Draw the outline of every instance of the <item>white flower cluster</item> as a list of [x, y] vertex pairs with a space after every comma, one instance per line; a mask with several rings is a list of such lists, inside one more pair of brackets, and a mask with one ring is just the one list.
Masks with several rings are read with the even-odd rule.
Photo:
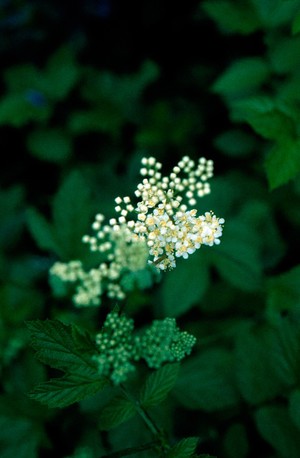
[[135, 192], [137, 203], [132, 203], [130, 196], [115, 198], [117, 217], [110, 219], [108, 224], [104, 224], [104, 215], [97, 214], [93, 224], [94, 236], [85, 235], [82, 241], [89, 244], [91, 251], [102, 253], [103, 261], [97, 267], [86, 272], [80, 261], [72, 261], [67, 264], [55, 263], [50, 272], [54, 276], [64, 282], [78, 283], [73, 300], [79, 306], [100, 304], [100, 296], [105, 292], [111, 298], [124, 299], [126, 294], [122, 285], [123, 273], [142, 271], [149, 267], [149, 263], [161, 270], [165, 270], [176, 267], [176, 258], [187, 258], [203, 245], [219, 244], [222, 233], [223, 218], [218, 218], [211, 212], [207, 212], [203, 215], [197, 217], [197, 210], [192, 208], [196, 203], [196, 199], [210, 193], [210, 187], [207, 180], [213, 176], [213, 162], [201, 157], [197, 164], [186, 155], [173, 169], [169, 176], [162, 176], [161, 171], [162, 165], [152, 157], [142, 159], [141, 175], [143, 177]]
[[102, 293], [102, 275], [100, 269], [91, 269], [90, 271], [86, 272], [83, 267], [81, 261], [75, 260], [68, 263], [57, 262], [50, 268], [50, 274], [53, 278], [57, 278], [63, 282], [70, 283], [77, 283], [76, 292], [73, 297], [73, 300], [76, 305], [81, 306], [97, 305], [101, 302], [99, 299]]
[[[84, 241], [89, 243], [92, 250], [105, 251], [107, 242], [103, 243], [106, 234], [118, 234], [127, 243], [132, 244], [132, 249], [136, 250], [137, 243], [142, 243], [147, 247], [151, 262], [162, 270], [176, 267], [176, 258], [182, 257], [186, 258], [202, 245], [208, 245], [219, 244], [222, 233], [223, 218], [219, 219], [211, 212], [207, 212], [202, 216], [197, 217], [197, 210], [187, 208], [196, 204], [196, 197], [202, 197], [210, 192], [210, 187], [207, 181], [213, 174], [213, 162], [204, 158], [200, 158], [197, 164], [186, 155], [173, 169], [170, 175], [163, 177], [160, 171], [162, 165], [153, 157], [142, 159], [141, 175], [144, 177], [142, 181], [137, 187], [135, 194], [139, 201], [135, 207], [132, 203], [130, 197], [117, 197], [115, 209], [119, 216], [110, 220], [109, 225], [101, 226], [103, 215], [97, 215], [96, 220], [93, 225], [94, 230], [98, 231], [95, 237], [84, 236]], [[188, 205], [183, 202], [186, 198]]]

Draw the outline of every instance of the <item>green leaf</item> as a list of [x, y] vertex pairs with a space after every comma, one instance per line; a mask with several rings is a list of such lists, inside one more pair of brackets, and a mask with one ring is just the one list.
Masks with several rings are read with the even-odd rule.
[[270, 74], [269, 68], [266, 62], [259, 57], [250, 57], [248, 58], [244, 58], [232, 63], [216, 81], [213, 86], [214, 91], [224, 96], [238, 96], [251, 93], [255, 89], [262, 85], [268, 78]]
[[172, 448], [168, 453], [167, 456], [169, 458], [187, 458], [191, 457], [195, 453], [199, 439], [200, 438], [194, 437], [189, 437], [183, 439], [174, 446]]
[[180, 365], [175, 363], [173, 364], [167, 364], [156, 370], [149, 376], [141, 390], [140, 395], [140, 402], [145, 408], [156, 405], [162, 402], [167, 396], [170, 391], [173, 387], [177, 379], [179, 371]]
[[225, 154], [231, 157], [244, 157], [250, 154], [254, 150], [256, 145], [255, 138], [247, 133], [236, 129], [232, 129], [227, 131], [216, 137], [214, 141], [214, 145]]
[[285, 141], [282, 141], [271, 150], [268, 155], [265, 162], [265, 166], [270, 189], [272, 190], [284, 184], [298, 176], [300, 172], [300, 141], [292, 139], [286, 138]]
[[299, 7], [299, 0], [251, 0], [251, 2], [255, 8], [262, 25], [262, 27], [268, 30], [270, 28], [275, 29], [284, 24], [290, 25], [290, 23]]
[[84, 399], [89, 396], [91, 396], [102, 390], [108, 384], [107, 380], [103, 378], [95, 377], [95, 373], [91, 371], [91, 373], [86, 375], [80, 374], [68, 374], [63, 377], [49, 380], [50, 381], [37, 385], [30, 394], [30, 398], [47, 405], [51, 408], [62, 408]]
[[255, 132], [268, 140], [283, 141], [294, 136], [294, 122], [284, 103], [278, 103], [266, 96], [254, 96], [233, 103], [233, 110], [232, 114], [233, 120], [240, 122], [244, 121], [248, 122]]
[[240, 335], [236, 344], [236, 357], [237, 379], [238, 385], [242, 394], [247, 401], [254, 404], [269, 401], [296, 383], [298, 375], [297, 369], [300, 359], [300, 350], [299, 329], [284, 319], [280, 319], [276, 326], [265, 326], [254, 328]]
[[255, 418], [258, 429], [263, 438], [271, 445], [282, 458], [299, 458], [300, 441], [300, 437], [298, 428], [293, 423], [287, 411], [284, 407], [275, 406], [261, 407], [255, 414]]
[[71, 48], [67, 46], [63, 46], [56, 51], [49, 59], [44, 72], [45, 82], [45, 89], [52, 98], [60, 100], [66, 98], [79, 79], [80, 75], [79, 67], [75, 60], [74, 54]]
[[177, 268], [168, 273], [168, 274], [164, 279], [161, 290], [162, 299], [163, 315], [171, 317], [178, 317], [191, 309], [191, 307], [201, 300], [208, 286], [209, 280], [209, 274], [208, 267], [203, 253], [200, 249], [200, 252], [195, 253], [189, 258], [188, 262], [178, 262]]
[[239, 3], [227, 0], [208, 0], [201, 3], [201, 7], [217, 24], [222, 31], [232, 33], [239, 33], [247, 35], [255, 31], [260, 26], [260, 22], [250, 1], [245, 1], [239, 4]]
[[175, 387], [174, 394], [185, 407], [192, 409], [200, 409], [209, 412], [217, 411], [235, 406], [239, 403], [239, 396], [235, 384], [233, 368], [233, 359], [232, 355], [229, 351], [219, 348], [213, 348], [202, 353], [196, 357], [192, 358], [183, 363], [179, 378]]
[[65, 180], [55, 197], [53, 203], [53, 224], [57, 242], [64, 255], [63, 258], [67, 260], [80, 258], [86, 254], [87, 250], [86, 246], [82, 243], [82, 237], [89, 229], [93, 209], [92, 208], [89, 189], [83, 178], [79, 172], [73, 171]]
[[290, 393], [289, 398], [289, 413], [291, 418], [293, 422], [297, 427], [300, 431], [300, 389], [295, 389]]
[[92, 343], [84, 348], [78, 345], [77, 339], [74, 336], [74, 326], [66, 325], [59, 321], [55, 320], [38, 320], [26, 322], [30, 333], [32, 346], [36, 351], [36, 357], [44, 363], [61, 370], [71, 372], [79, 372], [91, 368], [97, 373], [91, 357], [94, 351]]
[[64, 377], [53, 379], [37, 386], [31, 393], [31, 397], [36, 400], [48, 405], [50, 407], [64, 407], [92, 395], [101, 390], [109, 383], [108, 380], [100, 377], [92, 359], [95, 350], [93, 342], [86, 333], [84, 333], [76, 326], [68, 326], [56, 320], [48, 320], [44, 321], [36, 320], [27, 323], [31, 337], [31, 343], [36, 351], [36, 357], [42, 362], [67, 373]]
[[30, 102], [26, 93], [22, 94], [8, 93], [5, 97], [0, 100], [0, 124], [9, 125], [16, 127], [20, 127], [27, 124], [31, 121], [43, 121], [47, 120], [51, 113], [51, 107], [48, 105], [38, 106]]
[[41, 129], [32, 131], [29, 135], [27, 139], [27, 146], [29, 150], [32, 154], [40, 159], [47, 161], [56, 163], [60, 163], [65, 161], [71, 156], [72, 150], [72, 146], [71, 141], [66, 132], [60, 129], [53, 128], [51, 129]]
[[244, 291], [255, 291], [262, 287], [262, 267], [259, 255], [259, 245], [254, 233], [250, 227], [239, 220], [230, 219], [231, 221], [226, 222], [220, 246], [210, 251], [209, 255], [215, 268], [224, 279], [234, 286]]
[[53, 228], [49, 222], [38, 212], [34, 208], [30, 208], [27, 212], [27, 221], [28, 227], [32, 236], [35, 240], [38, 246], [43, 250], [49, 250], [59, 255], [61, 254], [60, 248], [57, 244], [54, 233]]
[[293, 20], [292, 25], [292, 34], [295, 35], [299, 33], [300, 31], [300, 11], [298, 11]]
[[300, 46], [300, 37], [284, 38], [283, 36], [276, 44], [271, 47], [269, 52], [271, 64], [276, 73], [283, 74], [291, 72], [296, 72], [300, 62], [299, 48]]
[[275, 312], [288, 311], [292, 311], [297, 309], [299, 305], [300, 289], [300, 284], [299, 280], [300, 276], [300, 264], [287, 272], [269, 279], [268, 282], [268, 289], [267, 304], [268, 312], [271, 314]]
[[128, 420], [136, 414], [136, 409], [132, 402], [125, 398], [120, 396], [119, 396], [112, 399], [102, 410], [100, 414], [99, 426], [101, 430], [109, 430]]

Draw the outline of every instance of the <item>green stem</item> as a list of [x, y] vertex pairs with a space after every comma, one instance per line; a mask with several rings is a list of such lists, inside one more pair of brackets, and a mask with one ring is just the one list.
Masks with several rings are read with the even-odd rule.
[[152, 419], [148, 413], [143, 407], [138, 399], [135, 398], [132, 394], [128, 392], [124, 385], [121, 384], [120, 387], [123, 393], [127, 398], [131, 402], [132, 402], [135, 407], [137, 412], [153, 435], [157, 444], [160, 448], [162, 454], [164, 454], [170, 447], [166, 438], [164, 431], [159, 429], [159, 428]]
[[121, 457], [130, 455], [143, 451], [151, 449], [152, 449], [160, 443], [157, 441], [153, 441], [139, 446], [123, 449], [119, 451], [103, 456], [102, 458], [121, 458]]
[[155, 424], [149, 415], [142, 406], [139, 401], [130, 394], [126, 389], [124, 385], [120, 384], [120, 389], [121, 387], [122, 392], [127, 398], [135, 407], [137, 412], [143, 420], [151, 432], [154, 436], [159, 436], [161, 435], [161, 431], [159, 429]]

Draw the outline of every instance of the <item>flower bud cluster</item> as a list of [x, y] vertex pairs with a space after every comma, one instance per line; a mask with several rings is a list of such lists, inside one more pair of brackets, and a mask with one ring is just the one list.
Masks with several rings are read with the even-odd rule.
[[196, 341], [195, 337], [185, 332], [181, 332], [177, 326], [174, 318], [167, 318], [163, 320], [155, 320], [150, 327], [138, 335], [134, 335], [134, 325], [133, 320], [126, 317], [115, 312], [111, 312], [107, 316], [101, 331], [96, 337], [96, 345], [99, 352], [93, 358], [98, 367], [99, 375], [109, 377], [114, 384], [118, 384], [123, 382], [127, 379], [129, 374], [135, 370], [134, 362], [144, 359], [150, 368], [158, 369], [163, 363], [179, 361], [191, 353], [192, 348]]
[[129, 373], [135, 370], [132, 360], [134, 359], [135, 349], [132, 334], [134, 327], [133, 320], [124, 316], [119, 316], [119, 314], [115, 312], [111, 312], [107, 316], [101, 331], [96, 337], [96, 343], [99, 353], [94, 358], [97, 364], [99, 373], [102, 376], [109, 377], [114, 384], [118, 384], [121, 383], [127, 379]]
[[166, 318], [163, 320], [154, 320], [150, 328], [146, 330], [144, 334], [136, 338], [136, 343], [141, 358], [145, 359], [149, 367], [157, 369], [165, 362], [172, 362], [179, 361], [191, 353], [192, 348], [196, 341], [196, 338], [186, 332], [181, 332], [177, 326], [175, 318]]

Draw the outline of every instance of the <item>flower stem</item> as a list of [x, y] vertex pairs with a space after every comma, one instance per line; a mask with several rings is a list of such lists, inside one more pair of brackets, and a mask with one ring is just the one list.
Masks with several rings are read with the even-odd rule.
[[160, 446], [161, 450], [165, 451], [169, 448], [169, 444], [167, 442], [165, 437], [165, 433], [161, 430], [159, 428], [152, 419], [148, 413], [143, 407], [138, 399], [137, 399], [130, 393], [127, 390], [123, 384], [119, 384], [123, 394], [127, 397], [128, 400], [132, 402], [135, 407], [137, 412], [143, 420], [146, 425], [156, 439], [155, 444]]

